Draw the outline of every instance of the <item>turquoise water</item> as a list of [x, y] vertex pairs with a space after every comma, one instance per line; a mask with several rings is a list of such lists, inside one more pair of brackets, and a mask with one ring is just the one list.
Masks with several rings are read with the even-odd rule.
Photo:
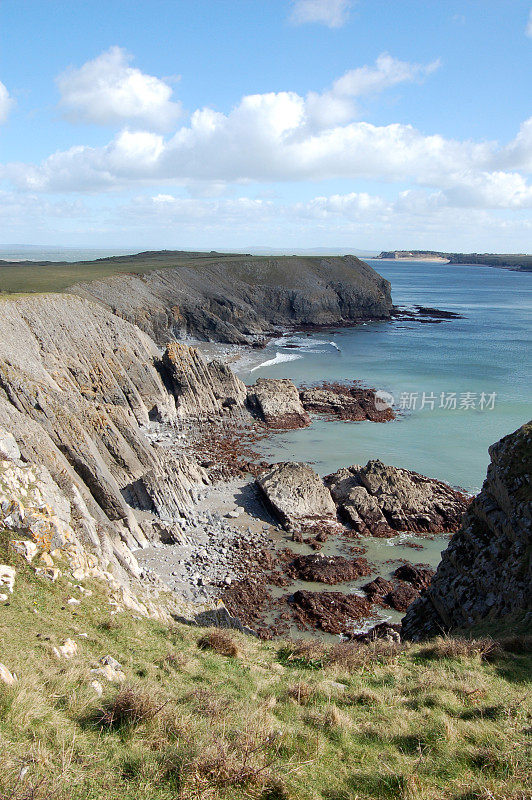
[[[386, 424], [329, 422], [315, 417], [311, 428], [279, 434], [263, 446], [264, 453], [275, 460], [298, 460], [312, 462], [322, 475], [340, 467], [377, 458], [389, 464], [406, 467], [474, 491], [481, 486], [489, 459], [488, 446], [532, 417], [530, 391], [532, 380], [530, 323], [532, 306], [532, 275], [487, 267], [369, 260], [372, 265], [391, 282], [393, 300], [396, 305], [426, 305], [464, 314], [465, 319], [447, 320], [439, 324], [421, 324], [417, 322], [376, 322], [351, 328], [295, 336], [271, 342], [260, 355], [261, 361], [290, 359], [239, 373], [248, 384], [258, 377], [289, 377], [298, 384], [332, 380], [361, 380], [370, 386], [392, 392], [398, 404], [413, 405], [410, 393], [418, 394], [415, 408], [404, 408], [400, 418]], [[440, 394], [457, 393], [457, 410], [440, 408]], [[481, 393], [495, 395], [493, 408], [479, 409]], [[462, 394], [469, 393], [476, 407], [459, 409]], [[436, 398], [434, 410], [430, 402], [421, 410], [422, 393]], [[290, 343], [300, 344], [299, 350], [284, 347]]]

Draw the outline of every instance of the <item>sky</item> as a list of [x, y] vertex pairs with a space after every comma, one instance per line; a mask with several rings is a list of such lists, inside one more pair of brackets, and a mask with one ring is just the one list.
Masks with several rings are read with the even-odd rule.
[[532, 5], [528, 0], [163, 0], [2, 0], [0, 7], [0, 244], [139, 249], [289, 249], [331, 248], [344, 250], [419, 249], [471, 252], [532, 252]]

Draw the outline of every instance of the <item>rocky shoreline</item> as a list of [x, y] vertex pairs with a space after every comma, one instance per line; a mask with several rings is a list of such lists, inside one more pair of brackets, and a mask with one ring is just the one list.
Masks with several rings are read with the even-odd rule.
[[[297, 388], [290, 380], [260, 379], [247, 390], [248, 416], [243, 410], [230, 420], [212, 419], [190, 425], [176, 434], [176, 428], [153, 422], [145, 435], [170, 449], [182, 448], [197, 458], [209, 477], [208, 483], [193, 495], [193, 507], [179, 527], [175, 526], [170, 540], [139, 552], [138, 559], [145, 576], [155, 575], [192, 602], [223, 602], [230, 614], [263, 638], [293, 635], [343, 636], [350, 639], [375, 624], [383, 624], [391, 610], [403, 614], [424, 587], [418, 576], [433, 574], [426, 566], [406, 564], [411, 572], [401, 572], [405, 559], [384, 565], [371, 564], [364, 555], [363, 537], [404, 537], [405, 530], [422, 537], [453, 533], [469, 501], [466, 496], [437, 481], [375, 462], [341, 471], [323, 480], [306, 464], [287, 463], [267, 464], [254, 449], [254, 443], [285, 429], [311, 425], [311, 414], [326, 414], [346, 423], [349, 419], [385, 422], [394, 418], [393, 410], [376, 411], [374, 390], [355, 384]], [[423, 543], [407, 541], [404, 546], [422, 550]], [[227, 404], [234, 413], [236, 402]]]

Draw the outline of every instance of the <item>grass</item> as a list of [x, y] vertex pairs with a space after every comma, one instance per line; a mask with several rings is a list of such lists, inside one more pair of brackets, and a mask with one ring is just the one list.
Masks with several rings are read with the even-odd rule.
[[[74, 608], [65, 602], [76, 591], [63, 576], [54, 584], [35, 578], [33, 570], [8, 549], [0, 532], [0, 562], [17, 565], [15, 593], [0, 609], [0, 660], [20, 677], [12, 689], [0, 683], [0, 800], [222, 800], [371, 800], [383, 797], [410, 800], [522, 800], [530, 797], [530, 752], [528, 746], [532, 724], [530, 701], [530, 639], [518, 634], [495, 646], [492, 640], [442, 639], [416, 646], [382, 644], [324, 646], [316, 643], [264, 642], [231, 631], [203, 630], [178, 624], [169, 627], [125, 612], [111, 616], [106, 590], [96, 581], [85, 582], [94, 593]], [[91, 686], [99, 659], [107, 654], [119, 660], [127, 679], [122, 686], [100, 679], [104, 692], [100, 698]], [[70, 637], [78, 642], [78, 651], [72, 660], [57, 660], [51, 649]]]
[[[182, 251], [157, 251], [78, 262], [12, 262], [0, 261], [0, 299], [16, 299], [35, 293], [61, 292], [76, 284], [108, 278], [120, 274], [132, 274], [141, 275], [156, 270], [172, 268], [183, 268], [194, 271], [202, 271], [215, 266], [217, 273], [226, 272], [229, 279], [248, 283], [287, 286], [299, 285], [307, 270], [317, 269], [324, 258], [307, 256], [254, 256], [242, 254], [198, 253]], [[352, 266], [335, 257], [335, 280], [351, 280], [353, 276]]]

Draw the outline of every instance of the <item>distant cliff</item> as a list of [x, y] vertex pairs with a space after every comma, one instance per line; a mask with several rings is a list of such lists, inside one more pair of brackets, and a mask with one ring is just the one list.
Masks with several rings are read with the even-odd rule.
[[530, 481], [532, 472], [532, 422], [530, 422], [490, 447], [491, 462], [481, 491], [472, 503], [464, 516], [461, 531], [453, 537], [449, 546], [442, 556], [442, 560], [428, 590], [409, 609], [403, 621], [403, 636], [408, 639], [419, 640], [444, 632], [467, 628], [480, 623], [499, 620], [510, 615], [527, 615], [532, 625], [532, 490]]
[[510, 269], [514, 271], [532, 272], [532, 255], [522, 254], [510, 254], [448, 253], [436, 251], [414, 251], [382, 251], [377, 258], [385, 260], [420, 260], [446, 262], [453, 264], [473, 264]]
[[154, 269], [140, 274], [120, 274], [100, 280], [74, 285], [68, 290], [88, 298], [95, 298], [120, 316], [137, 325], [160, 344], [190, 334], [206, 340], [214, 340], [232, 343], [249, 343], [256, 336], [271, 332], [274, 326], [323, 325], [340, 325], [368, 318], [388, 318], [392, 307], [390, 284], [368, 265], [354, 256], [322, 258], [312, 257], [264, 257], [207, 255], [186, 259], [175, 259], [178, 263], [172, 267], [172, 254], [167, 254], [165, 267], [161, 269], [161, 253], [146, 254], [128, 258], [125, 263], [134, 267], [139, 259], [145, 270], [151, 263]]

